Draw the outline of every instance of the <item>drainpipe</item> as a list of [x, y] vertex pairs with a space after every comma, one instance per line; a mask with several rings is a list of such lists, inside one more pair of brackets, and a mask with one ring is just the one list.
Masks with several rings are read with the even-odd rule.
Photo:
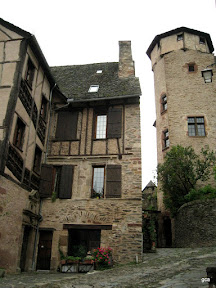
[[[33, 254], [32, 266], [32, 270], [35, 271], [36, 267], [36, 248], [38, 239], [39, 229], [39, 225], [43, 218], [41, 214], [42, 208], [42, 199], [40, 199], [39, 210], [38, 216], [38, 220], [36, 230], [34, 243]], [[46, 164], [48, 151], [48, 146], [50, 130], [51, 108], [51, 103], [52, 99], [53, 91], [56, 86], [56, 83], [55, 83], [50, 92], [49, 103], [49, 109], [50, 107], [49, 116], [49, 122], [47, 136], [46, 148], [45, 157], [45, 161], [44, 161]]]

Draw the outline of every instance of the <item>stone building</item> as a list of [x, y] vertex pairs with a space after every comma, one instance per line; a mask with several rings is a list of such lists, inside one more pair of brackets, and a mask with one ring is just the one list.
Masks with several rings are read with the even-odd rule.
[[[184, 27], [181, 27], [156, 36], [147, 50], [147, 54], [151, 60], [154, 77], [156, 113], [157, 147], [157, 155], [158, 163], [162, 163], [166, 153], [172, 145], [192, 146], [198, 154], [201, 148], [208, 144], [211, 149], [215, 150], [216, 131], [215, 120], [216, 122], [215, 111], [215, 88], [214, 83], [205, 84], [201, 75], [201, 71], [209, 65], [215, 62], [213, 52], [214, 48], [209, 34]], [[167, 219], [168, 214], [163, 205], [163, 193], [160, 187], [160, 183], [158, 183], [158, 208]], [[162, 246], [165, 245], [162, 238]]]
[[50, 68], [34, 36], [27, 32], [5, 21], [0, 18], [0, 95], [1, 99], [0, 118], [0, 220], [0, 266], [6, 268], [8, 272], [36, 270], [34, 269], [55, 270], [59, 267], [60, 251], [71, 256], [79, 245], [87, 251], [99, 247], [112, 247], [114, 261], [125, 262], [141, 259], [142, 247], [142, 204], [141, 181], [141, 147], [139, 98], [141, 94], [139, 80], [135, 75], [134, 63], [132, 59], [130, 41], [119, 41], [120, 55], [119, 62], [57, 67]]

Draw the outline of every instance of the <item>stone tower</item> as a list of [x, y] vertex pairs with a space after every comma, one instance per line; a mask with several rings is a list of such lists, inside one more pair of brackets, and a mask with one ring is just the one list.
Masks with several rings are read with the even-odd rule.
[[[184, 27], [181, 27], [156, 36], [147, 50], [147, 54], [151, 60], [154, 76], [156, 115], [157, 143], [157, 157], [158, 163], [162, 163], [166, 153], [172, 145], [192, 146], [197, 153], [204, 145], [209, 145], [210, 149], [214, 149], [216, 137], [216, 127], [215, 123], [216, 119], [215, 113], [216, 103], [215, 97], [216, 87], [214, 82], [205, 85], [200, 72], [209, 65], [215, 62], [213, 52], [214, 48], [209, 34]], [[160, 183], [158, 183], [158, 207], [161, 212], [165, 214], [163, 202], [163, 194], [160, 190]]]

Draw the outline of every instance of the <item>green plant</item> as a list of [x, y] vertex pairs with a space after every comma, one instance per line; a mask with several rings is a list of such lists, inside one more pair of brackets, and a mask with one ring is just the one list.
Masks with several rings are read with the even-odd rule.
[[207, 185], [207, 186], [200, 188], [196, 190], [197, 189], [192, 189], [188, 194], [184, 196], [185, 201], [188, 202], [195, 200], [203, 200], [216, 198], [216, 188], [212, 187], [211, 185]]
[[158, 179], [162, 185], [162, 189], [164, 193], [164, 203], [166, 208], [170, 210], [172, 216], [175, 216], [178, 210], [186, 201], [185, 197], [192, 189], [196, 189], [197, 181], [204, 181], [208, 180], [213, 172], [213, 167], [215, 164], [216, 157], [214, 152], [209, 150], [209, 147], [201, 149], [200, 155], [197, 155], [192, 147], [183, 147], [178, 145], [172, 147], [168, 153], [167, 151], [165, 158], [164, 163], [158, 165]]
[[67, 259], [66, 258], [66, 257], [61, 249], [59, 247], [60, 259], [61, 260]]
[[81, 259], [81, 257], [68, 256], [67, 255], [66, 260], [76, 261], [80, 261]]
[[87, 249], [84, 245], [80, 244], [81, 245], [73, 245], [71, 250], [71, 254], [75, 257], [85, 258], [83, 257], [85, 257], [87, 253]]

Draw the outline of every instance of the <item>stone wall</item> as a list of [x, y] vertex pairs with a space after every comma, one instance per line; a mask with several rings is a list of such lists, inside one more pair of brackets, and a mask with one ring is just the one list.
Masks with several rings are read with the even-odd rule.
[[206, 201], [196, 200], [191, 202], [183, 205], [179, 210], [176, 218], [174, 222], [175, 228], [175, 247], [191, 247], [216, 246], [216, 238], [215, 240], [216, 228], [215, 222], [216, 216], [216, 199], [212, 199], [210, 200], [204, 200]]

